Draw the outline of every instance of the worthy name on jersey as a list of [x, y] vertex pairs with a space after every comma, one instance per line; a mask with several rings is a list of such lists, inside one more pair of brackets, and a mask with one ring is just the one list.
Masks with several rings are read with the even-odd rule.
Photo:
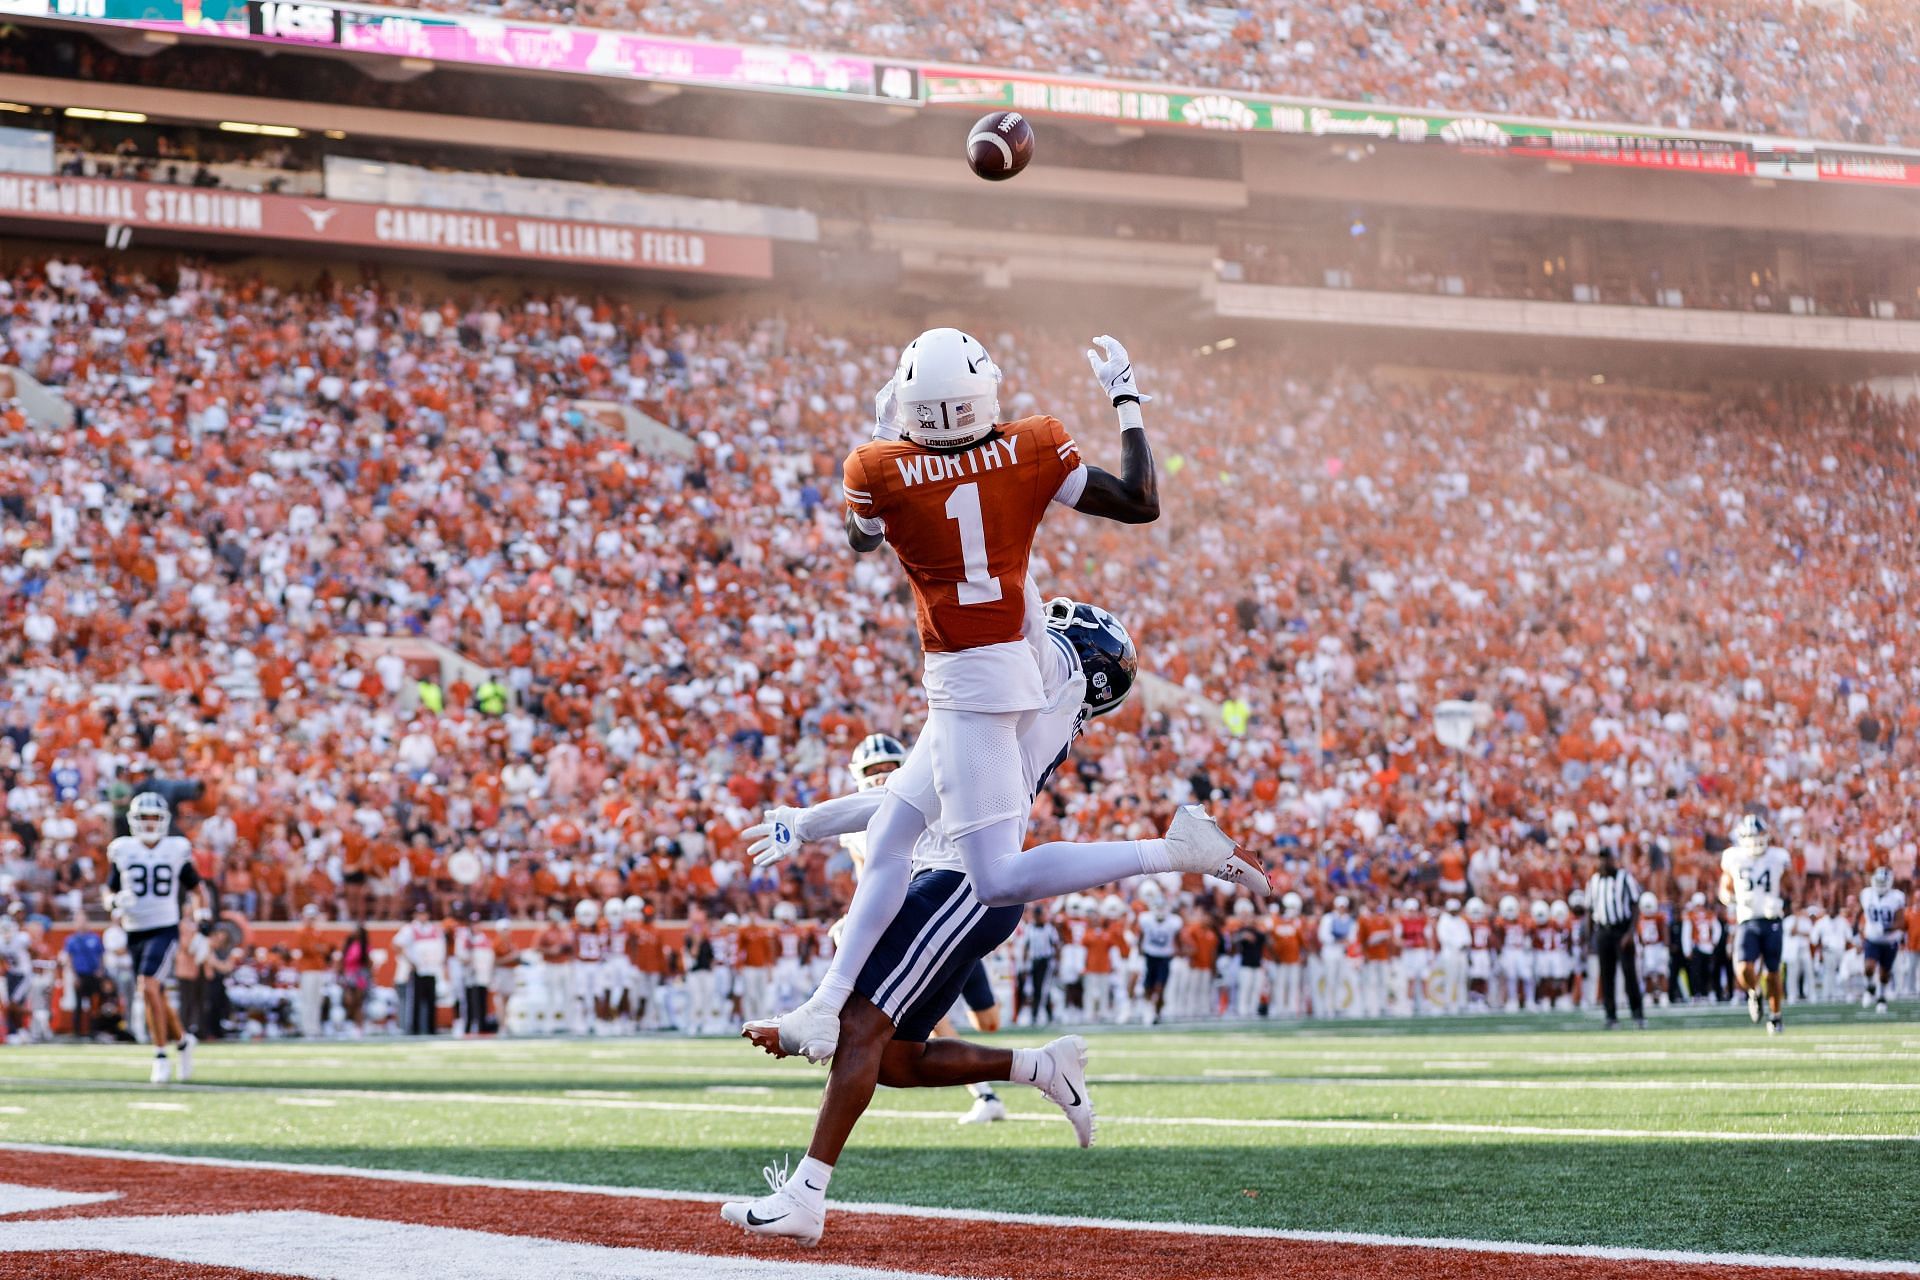
[[1018, 464], [1019, 435], [1000, 438], [990, 438], [977, 447], [960, 453], [929, 453], [895, 456], [892, 460], [897, 468], [903, 485], [910, 486], [959, 478]]

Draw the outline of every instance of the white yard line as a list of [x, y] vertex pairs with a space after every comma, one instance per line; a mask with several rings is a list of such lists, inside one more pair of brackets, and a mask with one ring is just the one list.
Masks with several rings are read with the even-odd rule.
[[[1102, 1113], [1103, 1126], [1373, 1132], [1424, 1132], [1487, 1136], [1780, 1143], [1917, 1143], [1920, 1134], [1863, 1134], [1779, 1131], [1700, 1130], [1482, 1124], [1436, 1121], [1378, 1121], [1308, 1118], [1188, 1116], [1148, 1116]], [[452, 1103], [476, 1107], [576, 1108], [695, 1115], [738, 1115], [811, 1119], [818, 1109], [809, 1105], [669, 1101], [630, 1097], [605, 1091], [569, 1090], [558, 1096], [472, 1093], [456, 1091], [353, 1090], [304, 1089], [277, 1097], [328, 1098], [410, 1103]], [[871, 1107], [864, 1113], [868, 1118], [952, 1124], [950, 1111]], [[266, 1094], [266, 1090], [251, 1086], [188, 1084], [174, 1090], [235, 1094]], [[1011, 1121], [1056, 1124], [1060, 1121], [1052, 1112], [1032, 1113], [1017, 1111], [1008, 1114]], [[182, 1105], [131, 1103], [136, 1107], [186, 1110]]]
[[[1115, 1231], [1448, 1250], [1526, 1256], [1547, 1256], [1778, 1269], [1805, 1269], [1865, 1274], [1920, 1275], [1920, 1262], [1549, 1244], [1442, 1237], [1425, 1237], [1123, 1220], [855, 1202], [829, 1202], [836, 1211], [923, 1219]], [[548, 1192], [630, 1199], [719, 1203], [731, 1197], [718, 1194], [507, 1179], [211, 1157], [192, 1157], [41, 1144], [0, 1142], [0, 1150], [148, 1163], [345, 1177], [404, 1184]]]

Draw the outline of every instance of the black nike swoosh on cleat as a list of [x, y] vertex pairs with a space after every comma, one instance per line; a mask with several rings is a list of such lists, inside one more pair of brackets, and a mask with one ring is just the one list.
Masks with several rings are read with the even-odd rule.
[[1070, 1081], [1066, 1081], [1071, 1098], [1071, 1105], [1076, 1108], [1082, 1105], [1082, 1099], [1072, 1085]]
[[809, 1181], [803, 1180], [803, 1184], [810, 1189], [817, 1191], [823, 1191], [824, 1188], [816, 1186]]
[[769, 1225], [779, 1222], [789, 1215], [780, 1215], [776, 1217], [764, 1218], [758, 1218], [750, 1208], [746, 1213], [746, 1221], [749, 1226], [757, 1227]]

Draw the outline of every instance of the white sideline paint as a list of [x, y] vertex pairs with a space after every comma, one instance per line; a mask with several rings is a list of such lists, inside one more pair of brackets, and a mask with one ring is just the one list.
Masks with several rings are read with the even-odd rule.
[[[1863, 1274], [1920, 1275], [1920, 1262], [1547, 1244], [1440, 1237], [1420, 1237], [1107, 1219], [887, 1204], [830, 1201], [833, 1211], [964, 1222], [1408, 1248], [1423, 1248], [1527, 1256], [1552, 1256], [1776, 1269], [1803, 1269]], [[281, 1172], [416, 1185], [480, 1187], [494, 1189], [717, 1204], [734, 1197], [719, 1194], [428, 1173], [167, 1154], [29, 1143], [0, 1142], [0, 1150], [142, 1163]], [[695, 1280], [717, 1273], [703, 1270]]]
[[819, 1263], [646, 1250], [301, 1211], [267, 1211], [223, 1214], [110, 1217], [0, 1223], [0, 1252], [87, 1250], [320, 1280], [437, 1280], [450, 1275], [466, 1280], [525, 1280], [529, 1276], [563, 1276], [573, 1280], [897, 1280], [941, 1280], [923, 1273]]
[[75, 1192], [9, 1183], [0, 1183], [0, 1217], [103, 1202], [120, 1199], [120, 1192]]
[[[1102, 1114], [1102, 1125], [1190, 1128], [1353, 1131], [1358, 1132], [1426, 1132], [1487, 1136], [1782, 1143], [1920, 1143], [1920, 1133], [1887, 1134], [1774, 1131], [1643, 1129], [1476, 1124], [1462, 1122], [1382, 1121], [1299, 1118], [1247, 1118], [1200, 1116], [1135, 1116]], [[678, 1102], [627, 1097], [609, 1092], [576, 1090], [557, 1096], [392, 1090], [307, 1090], [277, 1098], [345, 1098], [410, 1103], [447, 1102], [468, 1106], [578, 1108], [686, 1114], [772, 1116], [812, 1119], [818, 1112], [815, 1106], [710, 1102]], [[864, 1117], [951, 1124], [951, 1112], [869, 1107]], [[172, 1087], [176, 1091], [240, 1094], [265, 1093], [261, 1086], [187, 1084]], [[1429, 1082], [1292, 1078], [1287, 1083], [1334, 1085], [1424, 1084]], [[1008, 1121], [1059, 1124], [1057, 1114], [1009, 1111]], [[1447, 1082], [1445, 1087], [1525, 1088], [1530, 1082]], [[1616, 1087], [1620, 1082], [1585, 1082], [1593, 1087]], [[1566, 1082], [1553, 1088], [1583, 1087], [1583, 1082]], [[1871, 1087], [1832, 1085], [1834, 1089]], [[1163, 1082], [1165, 1077], [1142, 1077]]]

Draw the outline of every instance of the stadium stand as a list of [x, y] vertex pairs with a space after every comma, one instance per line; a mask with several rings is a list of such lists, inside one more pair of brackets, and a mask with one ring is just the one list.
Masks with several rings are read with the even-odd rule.
[[807, 4], [784, 0], [712, 0], [692, 5], [586, 0], [576, 6], [513, 0], [497, 7], [428, 2], [425, 8], [486, 11], [553, 22], [900, 56], [903, 52], [949, 62], [1444, 109], [1493, 111], [1560, 120], [1595, 120], [1878, 143], [1913, 142], [1920, 131], [1920, 16], [1898, 0], [1825, 4], [1780, 0], [1704, 0], [1653, 5], [1640, 0], [1468, 0], [1442, 5], [1403, 0], [1327, 5], [1267, 0], [1232, 6], [1078, 2], [1015, 10], [983, 3], [949, 4], [917, 12], [870, 0]]

